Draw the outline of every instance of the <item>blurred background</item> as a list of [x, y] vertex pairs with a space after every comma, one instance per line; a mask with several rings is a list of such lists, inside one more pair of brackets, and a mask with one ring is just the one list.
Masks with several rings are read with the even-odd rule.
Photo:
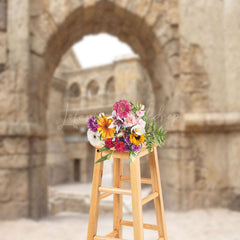
[[[36, 0], [0, 0], [0, 202], [0, 235], [2, 240], [33, 239], [86, 239], [92, 177], [94, 162], [94, 148], [89, 144], [86, 136], [88, 119], [92, 114], [111, 113], [113, 104], [120, 99], [143, 103], [150, 117], [154, 119], [168, 131], [166, 143], [162, 149], [158, 148], [158, 153], [168, 234], [170, 240], [207, 239], [215, 238], [220, 239], [239, 240], [240, 232], [240, 158], [240, 103], [239, 99], [240, 85], [239, 78], [240, 40], [240, 2], [232, 0], [197, 1], [183, 0], [124, 1]], [[102, 200], [100, 209], [99, 234], [105, 235], [112, 231], [112, 197]], [[112, 186], [112, 160], [104, 163], [103, 185]], [[150, 203], [144, 206], [144, 221], [150, 223], [155, 223], [154, 205]], [[131, 218], [131, 198], [123, 197], [123, 211], [127, 218]], [[146, 178], [150, 176], [147, 158], [141, 158], [141, 175]], [[128, 240], [133, 239], [133, 230], [124, 227], [124, 238]], [[155, 232], [145, 231], [146, 240], [158, 239]], [[142, 196], [147, 196], [152, 191], [151, 187], [143, 185]], [[124, 160], [124, 174], [129, 175], [129, 160]]]

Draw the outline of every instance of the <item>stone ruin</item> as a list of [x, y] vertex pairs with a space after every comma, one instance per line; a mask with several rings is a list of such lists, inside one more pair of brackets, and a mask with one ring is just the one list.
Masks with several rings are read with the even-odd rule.
[[[86, 0], [0, 0], [0, 117], [0, 219], [6, 219], [20, 217], [41, 218], [47, 214], [47, 173], [48, 141], [51, 137], [48, 126], [47, 110], [51, 107], [49, 102], [54, 82], [54, 73], [62, 57], [71, 47], [85, 35], [105, 32], [116, 36], [131, 47], [139, 55], [141, 66], [146, 70], [151, 82], [155, 114], [161, 113], [162, 120], [166, 120], [168, 138], [164, 148], [159, 151], [160, 164], [165, 206], [173, 210], [219, 206], [226, 207], [238, 206], [240, 191], [239, 162], [240, 148], [240, 106], [239, 95], [240, 89], [239, 73], [240, 46], [239, 17], [240, 1], [229, 0], [217, 1], [162, 0], [144, 1], [102, 0], [98, 1]], [[77, 92], [73, 86], [73, 95]]]

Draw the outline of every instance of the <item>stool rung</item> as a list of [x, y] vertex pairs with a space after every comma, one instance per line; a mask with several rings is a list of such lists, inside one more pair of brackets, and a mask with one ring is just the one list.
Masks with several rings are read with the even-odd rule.
[[[152, 184], [152, 183], [151, 179], [147, 178], [141, 178], [141, 183], [146, 184]], [[121, 176], [120, 179], [122, 181], [130, 182], [131, 181], [130, 177], [125, 176]]]
[[122, 239], [118, 238], [106, 237], [96, 236], [95, 235], [94, 240], [125, 240], [127, 239]]
[[[154, 230], [158, 231], [159, 229], [157, 225], [147, 224], [143, 224], [143, 228], [151, 230]], [[133, 227], [133, 222], [131, 221], [122, 220], [120, 223], [122, 225], [126, 226]], [[164, 240], [162, 239], [160, 238], [160, 240]]]
[[114, 231], [105, 236], [106, 237], [115, 237], [117, 235], [117, 231]]
[[112, 195], [112, 193], [108, 193], [106, 192], [102, 194], [100, 194], [100, 200], [101, 200], [111, 195]]
[[142, 205], [143, 205], [156, 198], [156, 196], [157, 198], [159, 194], [157, 193], [159, 192], [155, 192], [146, 197], [142, 199]]
[[99, 191], [102, 192], [116, 194], [122, 194], [131, 195], [132, 191], [131, 193], [131, 190], [118, 188], [106, 187], [99, 187]]

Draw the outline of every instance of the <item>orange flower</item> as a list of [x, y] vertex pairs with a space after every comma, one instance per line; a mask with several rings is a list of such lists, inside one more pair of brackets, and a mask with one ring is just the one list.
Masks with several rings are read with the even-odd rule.
[[115, 128], [109, 128], [110, 125], [113, 121], [113, 119], [109, 118], [109, 120], [105, 115], [101, 117], [97, 120], [98, 126], [99, 124], [98, 130], [101, 135], [101, 136], [103, 139], [108, 138], [112, 138], [114, 134], [115, 130]]

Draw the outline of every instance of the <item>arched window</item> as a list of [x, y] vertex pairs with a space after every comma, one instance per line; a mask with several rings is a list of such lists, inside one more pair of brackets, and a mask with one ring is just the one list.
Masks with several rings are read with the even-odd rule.
[[79, 84], [75, 82], [74, 84], [73, 82], [69, 88], [69, 89], [68, 93], [69, 97], [74, 98], [76, 98], [80, 96], [80, 91]]
[[90, 97], [97, 95], [99, 91], [99, 87], [98, 83], [94, 80], [92, 80], [87, 86], [87, 95]]
[[106, 94], [110, 94], [115, 92], [115, 84], [114, 77], [110, 77], [107, 82], [106, 85], [106, 89], [105, 90]]

